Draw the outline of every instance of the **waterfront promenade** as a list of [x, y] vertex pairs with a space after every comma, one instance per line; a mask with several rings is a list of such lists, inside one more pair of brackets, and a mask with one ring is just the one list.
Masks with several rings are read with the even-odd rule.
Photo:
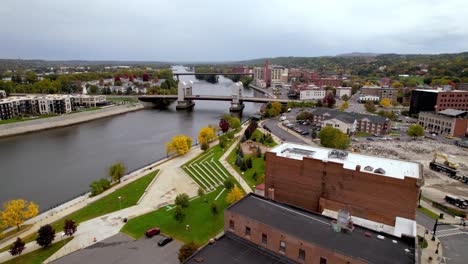
[[96, 110], [79, 112], [61, 115], [48, 118], [38, 119], [34, 119], [26, 121], [4, 124], [0, 125], [0, 137], [6, 137], [29, 133], [37, 131], [62, 127], [68, 126], [76, 124], [116, 115], [138, 110], [143, 109], [143, 105], [139, 104], [132, 105], [126, 104], [127, 105], [111, 106]]

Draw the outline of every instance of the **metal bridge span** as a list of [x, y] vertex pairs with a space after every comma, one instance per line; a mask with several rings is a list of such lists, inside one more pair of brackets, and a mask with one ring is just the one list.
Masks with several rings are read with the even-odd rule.
[[[233, 101], [233, 96], [208, 95], [193, 95], [191, 96], [185, 96], [185, 99], [194, 101], [198, 100], [203, 101]], [[276, 102], [284, 103], [293, 102], [299, 102], [299, 100], [294, 100], [282, 99], [272, 98], [250, 97], [240, 97], [238, 101], [247, 102], [261, 103]], [[145, 102], [151, 102], [164, 99], [171, 100], [177, 100], [179, 95], [146, 95], [138, 97], [139, 100]]]

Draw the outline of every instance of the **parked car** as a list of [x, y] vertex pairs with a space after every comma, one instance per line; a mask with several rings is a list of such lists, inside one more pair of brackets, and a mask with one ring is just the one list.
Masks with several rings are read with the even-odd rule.
[[369, 141], [375, 141], [375, 139], [371, 137], [370, 137], [365, 138]]
[[158, 242], [158, 246], [162, 247], [163, 246], [171, 242], [174, 239], [171, 237], [167, 237], [163, 236]]
[[156, 227], [154, 228], [153, 228], [146, 230], [145, 235], [146, 237], [150, 238], [154, 236], [159, 234], [160, 232], [160, 228]]
[[307, 131], [304, 131], [299, 134], [303, 135], [306, 135], [311, 134]]
[[350, 139], [355, 142], [359, 142], [359, 139], [355, 138]]

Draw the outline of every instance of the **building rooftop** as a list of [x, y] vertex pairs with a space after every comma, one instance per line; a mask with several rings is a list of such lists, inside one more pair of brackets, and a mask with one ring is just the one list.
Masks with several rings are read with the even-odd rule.
[[[400, 238], [380, 233], [358, 226], [354, 226], [354, 230], [350, 233], [335, 232], [331, 225], [332, 219], [325, 216], [302, 210], [277, 202], [268, 200], [262, 197], [250, 193], [238, 202], [226, 209], [227, 210], [252, 219], [272, 227], [292, 236], [335, 252], [371, 263], [414, 263], [415, 246], [414, 242], [414, 238]], [[231, 263], [224, 260], [218, 263]], [[224, 257], [232, 255], [228, 252]], [[239, 252], [237, 256], [243, 256]]]
[[[277, 156], [293, 159], [301, 160], [305, 157], [328, 162], [328, 161], [343, 164], [343, 168], [355, 171], [358, 164], [363, 172], [374, 174], [377, 176], [383, 176], [401, 179], [407, 177], [416, 178], [420, 178], [420, 166], [418, 163], [392, 159], [378, 157], [352, 153], [332, 149], [289, 143], [284, 143], [270, 150], [270, 152], [276, 153]], [[347, 155], [339, 157], [334, 154], [343, 152]]]
[[449, 109], [444, 109], [446, 110], [439, 111], [438, 114], [447, 115], [445, 116], [455, 117], [463, 115], [465, 115], [468, 111], [461, 110]]
[[279, 264], [296, 263], [273, 253], [260, 250], [258, 246], [253, 243], [237, 237], [234, 235], [227, 233], [213, 244], [209, 244], [198, 251], [183, 263], [191, 263], [196, 264], [200, 263], [207, 264], [239, 264], [243, 263], [254, 264], [262, 264], [266, 263], [273, 264]]

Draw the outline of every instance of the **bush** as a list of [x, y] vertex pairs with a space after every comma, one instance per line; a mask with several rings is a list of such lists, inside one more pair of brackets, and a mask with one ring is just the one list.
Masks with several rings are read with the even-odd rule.
[[245, 162], [248, 169], [252, 168], [252, 158], [250, 157], [246, 159]]
[[103, 192], [111, 187], [110, 181], [108, 179], [104, 178], [102, 178], [102, 179], [94, 181], [90, 184], [91, 192], [91, 196], [95, 196], [102, 193]]
[[248, 168], [246, 163], [245, 160], [241, 163], [240, 170], [242, 171], [246, 171]]
[[211, 209], [211, 211], [213, 215], [217, 215], [218, 213], [218, 209], [216, 203], [212, 203], [210, 207]]
[[55, 237], [55, 231], [52, 227], [51, 225], [43, 225], [45, 226], [41, 226], [38, 232], [38, 236], [36, 239], [37, 244], [42, 247], [46, 247], [50, 245], [54, 239]]
[[349, 146], [350, 142], [350, 141], [349, 137], [338, 129], [328, 126], [326, 126], [321, 130], [319, 134], [320, 142], [322, 146], [330, 148], [345, 149]]
[[182, 207], [180, 208], [185, 208], [189, 206], [189, 196], [185, 193], [183, 193], [176, 196], [175, 203], [176, 205]]
[[433, 200], [432, 205], [435, 207], [441, 209], [441, 210], [446, 212], [453, 216], [458, 216], [464, 218], [466, 217], [466, 213], [462, 211], [449, 207], [446, 206], [437, 202], [434, 202]]
[[200, 145], [201, 149], [201, 150], [206, 151], [209, 149], [209, 144], [207, 143], [203, 143]]
[[197, 192], [198, 196], [203, 196], [205, 193], [203, 189], [201, 188], [199, 188]]
[[185, 219], [185, 215], [186, 216], [184, 211], [182, 207], [178, 205], [177, 205], [174, 212], [174, 219], [180, 223]]
[[25, 248], [25, 243], [18, 237], [17, 239], [12, 245], [9, 250], [9, 253], [13, 256], [20, 255], [23, 251]]
[[227, 140], [228, 140], [226, 136], [222, 135], [224, 136], [220, 136], [219, 139], [219, 145], [221, 148], [225, 148], [227, 144]]
[[179, 249], [178, 258], [180, 262], [180, 263], [184, 262], [187, 258], [194, 254], [198, 248], [193, 242], [191, 242], [186, 244], [185, 244]]
[[226, 135], [229, 139], [233, 139], [235, 135], [233, 131], [229, 131], [231, 132], [227, 132]]
[[228, 190], [232, 189], [234, 187], [234, 183], [231, 178], [229, 178], [225, 180], [224, 183], [224, 187]]

